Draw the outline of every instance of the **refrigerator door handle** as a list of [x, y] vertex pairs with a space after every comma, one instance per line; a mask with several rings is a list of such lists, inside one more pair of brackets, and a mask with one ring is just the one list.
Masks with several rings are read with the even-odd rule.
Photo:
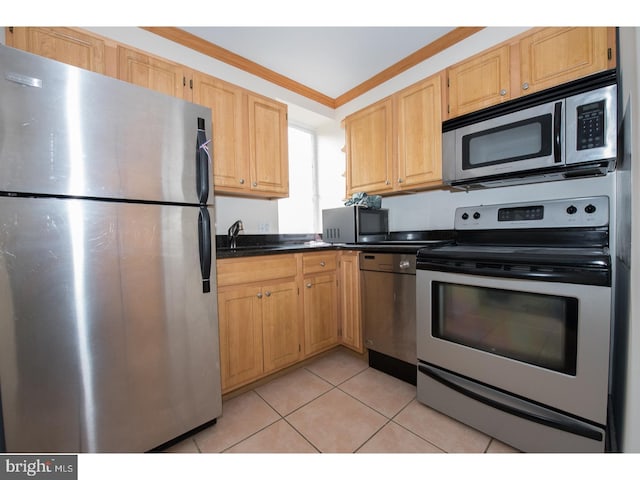
[[205, 128], [205, 120], [199, 117], [197, 121], [198, 125], [196, 147], [196, 185], [199, 204], [203, 205], [207, 203], [209, 194], [209, 165], [210, 155], [208, 146], [211, 140], [207, 140]]
[[204, 207], [200, 207], [198, 224], [199, 242], [199, 247], [200, 263], [202, 279], [202, 285], [203, 293], [210, 293], [210, 279], [212, 260], [211, 225], [210, 216], [207, 208], [203, 206]]

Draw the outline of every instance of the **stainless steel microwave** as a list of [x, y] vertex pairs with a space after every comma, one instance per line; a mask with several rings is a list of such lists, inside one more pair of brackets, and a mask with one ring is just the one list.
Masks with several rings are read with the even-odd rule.
[[349, 244], [360, 243], [368, 243], [386, 240], [388, 233], [388, 209], [376, 209], [357, 206], [349, 206], [330, 209], [325, 209], [322, 211], [323, 233], [323, 241], [330, 243], [345, 243]]
[[557, 180], [582, 176], [602, 175], [614, 169], [617, 153], [617, 86], [613, 84], [491, 117], [456, 125], [448, 130], [443, 123], [443, 177], [446, 184], [471, 188]]

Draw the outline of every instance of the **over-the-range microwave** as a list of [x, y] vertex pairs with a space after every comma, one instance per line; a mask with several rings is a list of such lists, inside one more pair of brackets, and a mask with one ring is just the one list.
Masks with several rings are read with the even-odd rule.
[[445, 184], [466, 188], [479, 188], [557, 180], [588, 176], [603, 175], [615, 169], [617, 152], [617, 85], [613, 84], [601, 86], [601, 82], [597, 87], [575, 93], [579, 88], [574, 85], [570, 96], [561, 96], [564, 90], [558, 89], [518, 101], [514, 100], [500, 107], [451, 120], [443, 123], [443, 176]]

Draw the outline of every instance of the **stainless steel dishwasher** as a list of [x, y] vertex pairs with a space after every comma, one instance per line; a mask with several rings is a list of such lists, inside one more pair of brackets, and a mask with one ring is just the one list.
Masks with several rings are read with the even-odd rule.
[[365, 345], [369, 351], [369, 365], [410, 383], [416, 384], [417, 355], [416, 348], [416, 253], [386, 253], [360, 252], [360, 261], [363, 321]]

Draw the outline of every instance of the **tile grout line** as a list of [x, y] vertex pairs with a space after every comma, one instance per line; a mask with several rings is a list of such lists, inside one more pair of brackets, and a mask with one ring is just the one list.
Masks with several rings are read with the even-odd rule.
[[[220, 451], [219, 453], [226, 453], [228, 450], [245, 441], [268, 428], [280, 420], [276, 418], [276, 420], [262, 427], [245, 437], [244, 437], [236, 442]], [[258, 394], [258, 392], [254, 389], [247, 392], [246, 393], [254, 392], [261, 400], [265, 402], [268, 407], [272, 410], [282, 419], [282, 417], [279, 412], [272, 407], [263, 397]], [[198, 447], [199, 451], [200, 449], [194, 437], [194, 441]]]

